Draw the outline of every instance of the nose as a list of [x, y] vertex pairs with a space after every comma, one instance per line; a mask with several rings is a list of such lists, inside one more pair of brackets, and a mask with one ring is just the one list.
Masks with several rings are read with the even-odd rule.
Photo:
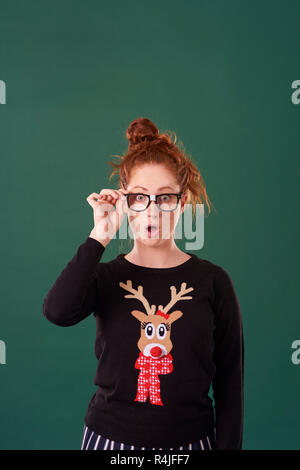
[[[158, 214], [161, 212], [158, 206], [158, 204], [156, 204], [155, 200], [151, 200], [148, 207], [147, 208], [147, 212], [154, 213], [152, 212], [156, 212]], [[153, 205], [151, 204], [154, 203]]]
[[152, 348], [151, 348], [150, 352], [153, 357], [159, 357], [161, 355], [162, 351], [160, 347], [156, 346]]

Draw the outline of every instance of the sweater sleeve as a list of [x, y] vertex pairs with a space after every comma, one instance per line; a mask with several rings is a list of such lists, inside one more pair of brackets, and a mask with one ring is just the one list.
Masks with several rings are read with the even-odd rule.
[[104, 245], [90, 237], [88, 237], [79, 247], [76, 253], [63, 270], [52, 286], [45, 299], [42, 307], [44, 316], [51, 322], [59, 326], [71, 326], [76, 324], [85, 318], [96, 309], [99, 289], [98, 285], [97, 266], [105, 249]]
[[239, 302], [232, 282], [228, 274], [223, 268], [219, 267], [215, 280], [215, 324], [214, 337], [215, 341], [214, 358], [216, 368], [216, 372], [212, 384], [216, 418], [216, 448], [221, 449], [242, 450], [244, 412], [244, 342], [242, 320]]

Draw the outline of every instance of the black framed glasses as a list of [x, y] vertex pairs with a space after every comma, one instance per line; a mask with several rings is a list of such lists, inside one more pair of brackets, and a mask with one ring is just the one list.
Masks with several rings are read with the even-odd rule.
[[130, 209], [138, 212], [146, 210], [150, 204], [153, 200], [160, 210], [168, 212], [176, 210], [180, 199], [182, 197], [183, 191], [177, 194], [173, 193], [167, 193], [156, 195], [152, 195], [141, 193], [129, 193], [125, 194], [127, 200], [127, 204]]

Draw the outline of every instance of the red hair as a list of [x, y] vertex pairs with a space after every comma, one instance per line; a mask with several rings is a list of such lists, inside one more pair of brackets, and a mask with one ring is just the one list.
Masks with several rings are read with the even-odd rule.
[[108, 162], [114, 169], [109, 178], [110, 180], [116, 173], [119, 177], [119, 187], [126, 190], [129, 182], [132, 170], [138, 166], [151, 163], [164, 164], [174, 175], [182, 191], [186, 192], [188, 196], [187, 203], [191, 203], [193, 216], [195, 216], [196, 208], [196, 204], [206, 204], [210, 213], [211, 209], [211, 203], [207, 194], [204, 182], [199, 170], [187, 154], [181, 141], [176, 145], [176, 135], [173, 131], [174, 137], [173, 142], [168, 132], [159, 133], [158, 129], [152, 121], [146, 118], [136, 118], [129, 126], [126, 132], [126, 136], [129, 141], [128, 150], [122, 155], [113, 155], [120, 159], [120, 163]]

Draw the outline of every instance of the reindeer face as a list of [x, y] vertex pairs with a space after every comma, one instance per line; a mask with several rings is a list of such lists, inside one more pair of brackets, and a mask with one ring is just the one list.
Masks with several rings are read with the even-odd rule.
[[160, 315], [161, 311], [159, 309], [155, 315], [148, 316], [144, 313], [137, 310], [134, 310], [130, 313], [141, 322], [141, 336], [137, 344], [139, 349], [144, 355], [159, 359], [161, 357], [168, 354], [171, 350], [173, 346], [170, 336], [171, 330], [171, 324], [184, 314], [179, 310], [164, 316]]
[[168, 354], [173, 347], [170, 336], [171, 328], [171, 324], [182, 316], [182, 312], [178, 310], [168, 314], [167, 313], [172, 306], [178, 301], [192, 299], [191, 295], [183, 297], [183, 295], [195, 289], [192, 288], [186, 289], [186, 283], [182, 283], [180, 291], [176, 294], [176, 288], [173, 286], [170, 287], [171, 291], [171, 301], [164, 307], [160, 304], [157, 310], [155, 305], [150, 306], [143, 294], [143, 287], [138, 285], [138, 289], [133, 289], [132, 285], [132, 281], [128, 280], [126, 284], [120, 282], [119, 285], [123, 288], [132, 293], [124, 296], [127, 298], [135, 298], [141, 301], [144, 306], [147, 313], [136, 310], [131, 311], [131, 314], [141, 322], [141, 336], [137, 344], [140, 350], [144, 355], [159, 359], [161, 357]]

